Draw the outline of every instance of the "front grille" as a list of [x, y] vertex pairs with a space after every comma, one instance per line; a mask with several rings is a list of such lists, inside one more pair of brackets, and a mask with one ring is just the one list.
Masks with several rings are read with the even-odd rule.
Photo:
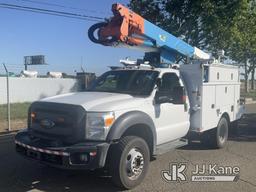
[[30, 109], [30, 113], [33, 112], [36, 116], [32, 119], [28, 120], [29, 124], [28, 127], [32, 132], [33, 135], [40, 138], [55, 140], [59, 140], [65, 143], [74, 143], [83, 140], [85, 137], [85, 121], [86, 113], [84, 109], [80, 106], [76, 105], [56, 103], [46, 102], [36, 102], [31, 105]]

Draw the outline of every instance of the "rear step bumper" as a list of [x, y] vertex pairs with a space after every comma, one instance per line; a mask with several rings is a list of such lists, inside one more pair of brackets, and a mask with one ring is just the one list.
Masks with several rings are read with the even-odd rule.
[[70, 146], [63, 146], [65, 147], [60, 146], [56, 147], [48, 146], [42, 141], [39, 139], [32, 139], [29, 135], [27, 130], [23, 130], [25, 131], [18, 132], [15, 137], [16, 151], [20, 154], [30, 159], [35, 160], [41, 163], [49, 165], [55, 167], [65, 169], [87, 169], [91, 170], [104, 167], [108, 149], [110, 144], [105, 142], [86, 142], [80, 143]]

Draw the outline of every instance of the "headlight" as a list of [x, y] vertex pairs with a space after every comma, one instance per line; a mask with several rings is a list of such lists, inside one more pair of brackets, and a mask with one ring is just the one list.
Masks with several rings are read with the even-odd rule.
[[103, 112], [105, 113], [99, 112], [89, 112], [87, 113], [86, 128], [86, 138], [92, 140], [105, 140], [111, 126], [114, 123], [115, 117], [113, 112]]

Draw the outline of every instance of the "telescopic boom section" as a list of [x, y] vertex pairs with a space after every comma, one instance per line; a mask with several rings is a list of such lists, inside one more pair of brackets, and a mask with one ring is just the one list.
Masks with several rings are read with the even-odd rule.
[[[89, 37], [91, 41], [107, 46], [123, 46], [131, 48], [136, 48], [144, 51], [145, 52], [154, 52], [159, 53], [162, 61], [174, 63], [178, 54], [187, 57], [197, 59], [210, 59], [210, 55], [197, 48], [190, 45], [155, 25], [146, 20], [139, 15], [130, 10], [124, 6], [120, 4], [113, 4], [112, 7], [113, 17], [110, 18], [109, 21], [95, 24], [91, 26], [88, 32]], [[97, 37], [93, 34], [97, 31]]]

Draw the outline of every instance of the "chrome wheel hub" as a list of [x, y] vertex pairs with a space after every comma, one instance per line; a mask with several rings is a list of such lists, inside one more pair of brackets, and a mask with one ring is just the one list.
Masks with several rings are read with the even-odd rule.
[[132, 148], [127, 155], [126, 160], [126, 172], [128, 177], [132, 180], [134, 180], [138, 178], [141, 174], [143, 170], [144, 166], [144, 159], [142, 154], [138, 149], [134, 148]]
[[221, 143], [225, 142], [226, 138], [226, 134], [227, 130], [226, 131], [225, 125], [223, 125], [220, 127], [219, 138], [219, 139]]

